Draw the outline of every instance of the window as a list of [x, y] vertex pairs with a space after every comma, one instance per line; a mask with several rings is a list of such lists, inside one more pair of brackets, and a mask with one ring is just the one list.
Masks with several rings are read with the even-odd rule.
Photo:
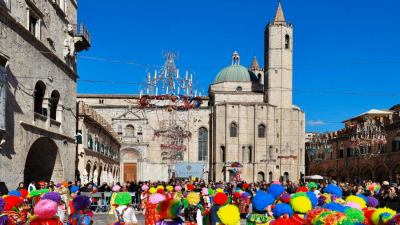
[[41, 20], [33, 11], [28, 9], [28, 29], [32, 35], [33, 35], [37, 38], [40, 39], [41, 33]]
[[125, 129], [125, 136], [130, 137], [134, 137], [134, 133], [135, 131], [134, 126], [130, 125], [127, 125]]
[[261, 73], [257, 73], [259, 74], [257, 75], [259, 83], [262, 83], [262, 74]]
[[1, 130], [5, 130], [5, 109], [6, 101], [5, 103], [6, 98], [5, 96], [6, 80], [7, 70], [6, 72], [7, 59], [1, 55], [0, 55], [0, 128]]
[[205, 161], [207, 160], [208, 146], [208, 132], [206, 128], [203, 127], [199, 129], [198, 138], [198, 160], [201, 161]]
[[118, 125], [117, 128], [117, 133], [118, 135], [122, 135], [122, 125]]
[[97, 137], [95, 137], [94, 148], [95, 151], [98, 152], [99, 152], [99, 142]]
[[344, 156], [344, 144], [342, 143], [340, 143], [339, 151], [337, 152], [338, 156], [336, 157], [340, 158], [343, 158]]
[[0, 0], [0, 7], [3, 6], [4, 6], [10, 10], [10, 1], [12, 0]]
[[248, 153], [246, 154], [248, 154], [247, 158], [248, 156], [248, 161], [246, 162], [251, 163], [252, 163], [253, 160], [252, 159], [253, 155], [252, 157], [252, 146], [248, 146]]
[[[50, 109], [50, 118], [54, 120], [57, 120], [57, 109], [59, 101], [60, 95], [58, 92], [59, 91], [54, 90], [51, 95], [50, 104], [51, 104]], [[61, 119], [60, 117], [59, 120]]]
[[234, 122], [232, 122], [230, 126], [230, 137], [237, 137], [237, 129], [238, 127], [236, 123]]
[[224, 164], [226, 161], [226, 153], [225, 146], [221, 146], [221, 160]]
[[266, 128], [264, 124], [259, 124], [258, 127], [258, 137], [260, 138], [264, 138], [265, 136], [265, 132]]
[[99, 99], [99, 104], [104, 104], [104, 99]]
[[290, 36], [289, 35], [285, 35], [285, 49], [289, 49], [290, 47]]
[[396, 137], [392, 142], [392, 152], [395, 152], [400, 151], [400, 137]]
[[242, 87], [240, 86], [239, 85], [236, 89], [236, 91], [241, 92], [242, 91]]
[[91, 135], [88, 129], [87, 131], [87, 148], [91, 150], [93, 149], [93, 140]]
[[34, 112], [40, 114], [47, 115], [47, 113], [46, 108], [43, 108], [43, 102], [46, 88], [45, 84], [41, 81], [38, 81], [35, 86], [34, 95]]

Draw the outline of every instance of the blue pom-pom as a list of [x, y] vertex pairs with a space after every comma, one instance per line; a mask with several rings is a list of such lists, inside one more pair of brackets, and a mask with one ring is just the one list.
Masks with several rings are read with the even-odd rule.
[[268, 193], [272, 195], [275, 198], [279, 197], [285, 190], [285, 189], [282, 185], [278, 184], [272, 184], [268, 189]]
[[281, 204], [276, 204], [273, 210], [273, 215], [275, 218], [279, 218], [281, 216], [286, 214], [290, 217], [294, 214], [293, 210], [291, 206], [285, 203], [279, 203]]
[[257, 191], [255, 196], [253, 199], [252, 204], [254, 209], [260, 212], [264, 212], [266, 207], [274, 203], [275, 199], [273, 196], [263, 191]]
[[76, 193], [79, 189], [79, 187], [77, 186], [71, 186], [70, 189], [71, 194], [72, 193]]
[[355, 195], [361, 198], [366, 202], [368, 202], [368, 199], [365, 195], [361, 194], [357, 194]]
[[318, 199], [315, 194], [314, 192], [307, 192], [306, 194], [308, 198], [309, 198], [311, 202], [313, 207], [315, 207], [318, 203]]
[[326, 193], [332, 194], [330, 195], [335, 195], [339, 197], [342, 197], [342, 189], [336, 185], [332, 184], [330, 184], [325, 188], [322, 190]]
[[346, 207], [338, 203], [332, 202], [330, 203], [326, 203], [328, 204], [323, 205], [323, 208], [325, 208], [332, 211], [340, 212], [344, 212], [346, 208]]
[[11, 190], [8, 194], [8, 195], [13, 196], [21, 197], [21, 193], [19, 191], [15, 190]]

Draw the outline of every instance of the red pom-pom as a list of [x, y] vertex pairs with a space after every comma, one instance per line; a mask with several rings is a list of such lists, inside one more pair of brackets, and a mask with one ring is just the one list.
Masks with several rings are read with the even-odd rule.
[[362, 210], [365, 217], [364, 222], [364, 224], [368, 225], [372, 225], [373, 223], [371, 218], [373, 213], [374, 213], [376, 209], [374, 208], [366, 208], [362, 209]]
[[215, 204], [219, 205], [223, 205], [227, 203], [228, 199], [228, 196], [224, 193], [218, 193], [214, 196], [214, 200], [213, 200]]
[[303, 187], [299, 187], [296, 191], [296, 193], [299, 192], [308, 192], [309, 191], [307, 187], [301, 186]]
[[242, 187], [244, 188], [242, 189], [248, 189], [249, 188], [249, 184], [248, 183], [244, 183]]
[[18, 206], [24, 203], [23, 199], [21, 197], [13, 196], [8, 196], [4, 198], [4, 200], [6, 203], [4, 207], [4, 211], [9, 211], [13, 210], [13, 208]]
[[235, 192], [233, 195], [233, 197], [237, 199], [241, 197], [241, 194], [239, 192]]
[[275, 220], [270, 223], [272, 225], [295, 225], [295, 223], [293, 223], [290, 219], [286, 218], [279, 218]]
[[187, 187], [188, 192], [189, 191], [193, 191], [195, 188], [196, 187], [192, 184], [188, 184]]
[[21, 195], [21, 197], [25, 199], [28, 195], [29, 194], [27, 190], [25, 189], [20, 189], [19, 191]]
[[157, 189], [157, 193], [162, 194], [164, 194], [164, 190], [162, 189]]
[[305, 223], [305, 221], [304, 216], [298, 214], [294, 214], [290, 219], [290, 220], [293, 224], [294, 225], [304, 225]]

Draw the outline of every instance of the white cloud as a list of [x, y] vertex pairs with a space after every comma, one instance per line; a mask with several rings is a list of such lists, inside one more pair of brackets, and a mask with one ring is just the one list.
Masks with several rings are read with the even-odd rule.
[[321, 126], [327, 124], [323, 121], [321, 120], [311, 120], [307, 121], [307, 124], [310, 126]]

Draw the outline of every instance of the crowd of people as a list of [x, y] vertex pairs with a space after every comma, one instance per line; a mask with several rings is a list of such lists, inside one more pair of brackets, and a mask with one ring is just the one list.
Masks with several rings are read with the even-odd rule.
[[[93, 218], [94, 202], [105, 200], [108, 205], [104, 210], [108, 212], [110, 225], [131, 225], [138, 224], [137, 213], [143, 213], [145, 218], [145, 225], [238, 225], [242, 222], [248, 225], [279, 225], [283, 224], [292, 225], [302, 224], [311, 225], [334, 225], [338, 224], [349, 225], [393, 225], [400, 224], [400, 203], [398, 187], [386, 181], [380, 184], [368, 180], [361, 185], [334, 182], [328, 183], [306, 182], [299, 185], [289, 181], [282, 184], [277, 181], [269, 183], [265, 182], [249, 183], [244, 181], [236, 182], [211, 182], [207, 183], [201, 180], [172, 180], [168, 182], [130, 182], [123, 184], [118, 183], [111, 186], [105, 183], [100, 186], [90, 183], [83, 186], [79, 183], [67, 182], [60, 183], [46, 182], [30, 183], [27, 188], [22, 182], [16, 189], [9, 191], [0, 187], [0, 225], [21, 225], [25, 224], [38, 225], [86, 225], [95, 224]], [[86, 193], [111, 193], [109, 198], [93, 199]]]

